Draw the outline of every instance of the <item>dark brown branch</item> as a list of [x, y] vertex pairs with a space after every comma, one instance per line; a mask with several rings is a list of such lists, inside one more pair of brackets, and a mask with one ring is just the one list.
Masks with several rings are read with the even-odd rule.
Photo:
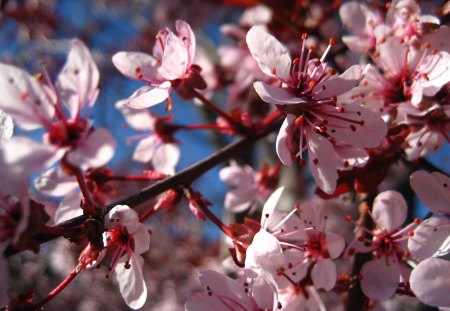
[[[252, 146], [256, 141], [274, 131], [280, 127], [280, 122], [271, 122], [263, 129], [252, 135], [249, 135], [219, 150], [212, 155], [200, 161], [172, 176], [168, 178], [155, 183], [143, 189], [135, 194], [105, 206], [104, 211], [105, 214], [111, 210], [115, 205], [127, 205], [132, 207], [145, 202], [159, 194], [181, 185], [188, 185], [213, 167], [223, 162], [242, 151]], [[71, 219], [59, 224], [60, 227], [72, 227], [80, 225], [86, 220], [86, 216], [82, 215]], [[41, 244], [61, 236], [56, 234], [39, 234], [34, 238]], [[6, 257], [21, 252], [17, 249], [10, 247], [5, 252]]]

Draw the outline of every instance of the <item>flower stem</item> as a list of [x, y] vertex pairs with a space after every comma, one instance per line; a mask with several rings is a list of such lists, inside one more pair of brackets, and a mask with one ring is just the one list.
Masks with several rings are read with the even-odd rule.
[[31, 309], [34, 310], [38, 310], [43, 306], [46, 304], [56, 296], [68, 285], [72, 282], [79, 273], [81, 270], [77, 268], [74, 268], [68, 276], [56, 287], [43, 299], [34, 305]]

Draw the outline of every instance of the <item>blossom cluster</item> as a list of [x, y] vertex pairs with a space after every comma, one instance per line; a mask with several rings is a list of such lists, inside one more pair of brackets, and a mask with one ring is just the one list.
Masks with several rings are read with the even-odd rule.
[[[146, 277], [146, 255], [165, 242], [154, 237], [167, 230], [157, 214], [166, 214], [175, 221], [186, 207], [199, 232], [206, 221], [223, 231], [223, 250], [214, 256], [200, 247], [192, 263], [194, 281], [189, 283], [182, 306], [173, 301], [165, 302], [166, 308], [192, 311], [213, 310], [366, 310], [375, 306], [407, 304], [410, 308], [420, 302], [438, 308], [450, 308], [450, 179], [446, 162], [433, 166], [427, 157], [448, 148], [450, 128], [450, 47], [448, 40], [449, 3], [439, 8], [439, 16], [423, 14], [416, 0], [394, 0], [384, 7], [358, 1], [282, 4], [276, 7], [250, 1], [222, 1], [216, 6], [247, 5], [237, 24], [223, 24], [219, 31], [231, 40], [208, 52], [187, 20], [175, 19], [175, 30], [168, 27], [156, 30], [151, 51], [116, 51], [106, 59], [123, 80], [135, 80], [139, 88], [110, 103], [123, 119], [124, 129], [133, 133], [123, 145], [115, 132], [94, 119], [95, 103], [109, 89], [100, 87], [100, 81], [110, 82], [107, 77], [101, 79], [97, 59], [80, 38], [66, 42], [67, 60], [56, 76], [44, 65], [35, 75], [5, 61], [0, 62], [0, 277], [0, 306], [12, 310], [37, 310], [57, 299], [62, 291], [69, 292], [79, 277], [99, 268], [107, 279], [114, 275], [125, 304], [133, 310], [151, 306], [148, 291], [158, 285]], [[70, 252], [58, 254], [73, 264], [63, 281], [48, 293], [13, 289], [8, 258], [29, 250], [39, 253], [41, 244], [55, 238], [65, 238], [77, 247], [77, 255], [69, 260]], [[180, 132], [194, 137], [197, 130], [207, 130], [216, 141], [236, 140], [210, 156], [182, 170], [184, 157], [203, 148], [188, 142]], [[215, 178], [230, 187], [222, 202], [213, 201], [212, 185], [199, 185], [193, 182], [213, 167], [226, 161]], [[204, 111], [205, 123], [192, 123], [176, 108], [191, 104], [192, 109]], [[130, 166], [117, 167], [112, 160], [131, 143], [134, 149], [128, 152]], [[159, 260], [182, 257], [178, 252], [197, 247], [190, 244], [171, 249], [161, 246], [166, 253]], [[428, 211], [427, 216], [414, 218], [413, 195]], [[225, 217], [218, 217], [211, 206], [219, 204]], [[250, 149], [256, 161], [243, 151]], [[210, 229], [201, 233], [207, 241]], [[171, 266], [174, 271], [186, 265]]]

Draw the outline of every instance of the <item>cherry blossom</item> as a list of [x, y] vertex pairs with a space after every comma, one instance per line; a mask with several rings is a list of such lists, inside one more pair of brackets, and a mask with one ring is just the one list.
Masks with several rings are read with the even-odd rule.
[[226, 194], [225, 201], [225, 208], [236, 213], [242, 212], [253, 206], [258, 202], [262, 202], [266, 200], [274, 189], [278, 180], [278, 174], [279, 164], [272, 169], [271, 169], [266, 165], [263, 166], [260, 171], [255, 171], [248, 165], [240, 166], [234, 161], [232, 161], [229, 166], [222, 169], [219, 173], [220, 179], [233, 188]]
[[436, 257], [443, 256], [450, 252], [450, 221], [446, 218], [437, 216], [446, 216], [450, 215], [450, 178], [442, 173], [434, 172], [430, 174], [424, 171], [415, 171], [410, 178], [411, 185], [419, 198], [429, 210], [433, 212], [435, 216], [425, 220], [415, 229], [414, 234], [408, 241], [408, 246], [411, 252], [417, 259], [422, 260], [431, 257]]
[[132, 95], [127, 101], [127, 105], [136, 109], [144, 108], [152, 106], [167, 100], [171, 101], [170, 96], [171, 89], [175, 88], [182, 97], [192, 98], [192, 89], [202, 89], [206, 88], [206, 84], [200, 74], [201, 68], [192, 64], [195, 56], [196, 44], [195, 36], [189, 24], [182, 20], [177, 20], [175, 24], [177, 32], [177, 35], [167, 28], [160, 30], [157, 35], [155, 44], [153, 48], [153, 56], [140, 52], [120, 52], [114, 55], [112, 59], [114, 65], [121, 73], [129, 78], [142, 81], [150, 85], [141, 88]]
[[339, 235], [332, 232], [326, 231], [326, 216], [321, 215], [320, 207], [310, 202], [304, 202], [300, 211], [298, 207], [283, 217], [275, 209], [284, 188], [279, 188], [268, 199], [263, 209], [261, 223], [261, 230], [254, 236], [253, 240], [246, 253], [245, 267], [255, 269], [264, 274], [271, 274], [280, 289], [290, 285], [298, 286], [297, 282], [301, 281], [309, 272], [314, 285], [317, 289], [324, 288], [327, 292], [334, 287], [337, 276], [336, 267], [333, 261], [341, 254], [345, 246], [344, 239]]
[[248, 311], [271, 310], [284, 310], [283, 306], [277, 300], [276, 291], [271, 284], [261, 277], [251, 271], [247, 271], [245, 275], [238, 280], [234, 280], [224, 275], [212, 270], [205, 270], [199, 273], [200, 283], [205, 292], [197, 293], [192, 296], [187, 302], [185, 306], [185, 310], [190, 311], [213, 310], [223, 311], [236, 310]]
[[176, 165], [177, 165], [180, 157], [180, 151], [177, 142], [173, 136], [178, 127], [176, 127], [167, 122], [173, 118], [170, 116], [163, 118], [159, 117], [154, 114], [147, 111], [134, 109], [125, 104], [125, 101], [120, 101], [115, 105], [123, 115], [128, 124], [136, 130], [145, 131], [149, 132], [149, 134], [140, 135], [135, 138], [132, 137], [131, 140], [140, 139], [133, 154], [133, 160], [143, 163], [152, 162], [154, 170], [166, 174], [174, 174]]
[[402, 257], [409, 258], [409, 252], [406, 247], [407, 240], [416, 226], [415, 222], [409, 225], [401, 228], [406, 219], [407, 213], [407, 206], [405, 201], [401, 194], [393, 190], [389, 190], [378, 194], [374, 201], [372, 212], [370, 214], [375, 226], [371, 231], [364, 231], [372, 237], [370, 238], [359, 237], [349, 245], [348, 250], [351, 255], [356, 252], [363, 253], [374, 253], [375, 258], [365, 263], [361, 270], [362, 279], [361, 282], [361, 288], [365, 295], [373, 299], [380, 300], [387, 299], [395, 293], [400, 282], [407, 283], [409, 273], [406, 265], [403, 261]]
[[[263, 82], [255, 82], [254, 86], [256, 91], [264, 101], [274, 104], [286, 117], [277, 138], [277, 153], [281, 161], [286, 165], [292, 165], [292, 155], [300, 157], [301, 162], [305, 161], [302, 155], [307, 148], [309, 155], [309, 165], [315, 180], [319, 187], [326, 193], [333, 193], [336, 187], [337, 173], [336, 168], [338, 164], [333, 145], [334, 141], [342, 141], [354, 147], [377, 147], [386, 132], [386, 125], [379, 117], [369, 110], [354, 104], [336, 106], [336, 96], [348, 91], [358, 84], [368, 67], [364, 69], [357, 65], [353, 66], [337, 78], [333, 69], [327, 68], [327, 64], [324, 60], [332, 44], [330, 44], [321, 59], [310, 59], [312, 49], [306, 51], [305, 44], [306, 35], [303, 36], [303, 45], [300, 57], [292, 61], [287, 48], [260, 26], [255, 26], [247, 33], [247, 43], [252, 54], [261, 69], [265, 74], [278, 79], [281, 87], [270, 85]], [[300, 137], [300, 142], [293, 141], [296, 134]]]
[[139, 218], [138, 214], [127, 206], [123, 205], [118, 205], [109, 212], [105, 220], [106, 236], [106, 245], [108, 250], [114, 253], [109, 268], [115, 271], [120, 291], [125, 301], [130, 308], [139, 309], [145, 303], [147, 296], [147, 289], [143, 277], [143, 272], [142, 268], [144, 261], [141, 255], [149, 249], [150, 241], [150, 235], [145, 225], [139, 222]]
[[[31, 130], [42, 128], [46, 130], [43, 144], [36, 143], [25, 137], [14, 137], [5, 149], [15, 150], [5, 152], [5, 159], [19, 170], [22, 165], [27, 170], [35, 171], [35, 166], [41, 169], [50, 166], [67, 154], [67, 161], [82, 168], [103, 166], [112, 158], [115, 145], [114, 139], [108, 130], [103, 128], [95, 129], [87, 119], [98, 94], [99, 73], [90, 53], [84, 44], [78, 40], [73, 40], [66, 64], [62, 69], [54, 86], [50, 81], [47, 74], [39, 74], [34, 78], [24, 71], [11, 65], [0, 64], [0, 89], [4, 95], [0, 101], [0, 109], [11, 115], [16, 124], [26, 130]], [[9, 152], [17, 153], [18, 149], [24, 157], [10, 156]], [[70, 116], [65, 115], [65, 109], [69, 110]]]
[[13, 134], [14, 126], [12, 119], [9, 115], [0, 110], [0, 147], [6, 142], [10, 140]]

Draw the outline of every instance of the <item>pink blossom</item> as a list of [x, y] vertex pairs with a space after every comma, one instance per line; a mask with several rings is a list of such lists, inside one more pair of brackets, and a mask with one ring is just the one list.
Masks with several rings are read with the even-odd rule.
[[[422, 260], [431, 257], [444, 256], [450, 252], [450, 221], [444, 217], [432, 217], [422, 222], [414, 231], [414, 235], [408, 240], [408, 246], [411, 252], [417, 259]], [[424, 171], [416, 171], [411, 175], [410, 180], [411, 186], [425, 206], [437, 216], [446, 216], [450, 215], [450, 177], [438, 172], [428, 173]]]
[[274, 189], [278, 180], [278, 173], [279, 165], [272, 169], [271, 169], [266, 165], [263, 166], [260, 171], [255, 171], [248, 165], [240, 166], [233, 160], [228, 167], [221, 169], [219, 173], [220, 179], [233, 188], [226, 194], [225, 201], [225, 208], [236, 213], [242, 212], [253, 206], [258, 202], [265, 201]]
[[199, 273], [200, 283], [205, 292], [197, 293], [190, 298], [185, 305], [185, 310], [190, 311], [215, 310], [222, 311], [236, 310], [243, 311], [276, 310], [284, 310], [283, 306], [278, 303], [276, 289], [269, 283], [265, 279], [251, 271], [247, 271], [245, 275], [238, 280], [234, 280], [226, 276], [212, 270], [205, 270]]
[[129, 78], [142, 81], [150, 85], [143, 87], [136, 92], [127, 100], [126, 104], [137, 109], [149, 107], [170, 99], [170, 92], [174, 87], [182, 97], [192, 98], [192, 89], [202, 89], [206, 88], [206, 84], [200, 74], [202, 69], [193, 64], [196, 47], [196, 43], [195, 36], [190, 26], [184, 21], [178, 19], [175, 23], [177, 34], [173, 33], [170, 29], [166, 28], [159, 31], [156, 37], [157, 40], [153, 48], [153, 56], [140, 52], [120, 52], [114, 55], [112, 59], [114, 65], [121, 73]]
[[133, 154], [133, 160], [143, 163], [152, 162], [154, 170], [162, 173], [171, 175], [175, 173], [175, 168], [178, 163], [180, 156], [180, 151], [177, 142], [173, 136], [177, 128], [168, 123], [172, 118], [171, 116], [163, 118], [157, 116], [147, 111], [134, 109], [126, 105], [124, 101], [118, 101], [115, 107], [122, 112], [125, 119], [130, 126], [137, 130], [149, 132], [146, 134], [142, 134], [130, 140], [140, 139]]
[[348, 250], [352, 254], [356, 252], [365, 253], [371, 252], [375, 254], [375, 258], [364, 264], [361, 270], [362, 277], [361, 284], [362, 290], [367, 297], [378, 300], [387, 299], [395, 293], [398, 286], [399, 282], [408, 282], [408, 271], [402, 259], [403, 256], [408, 257], [409, 253], [406, 248], [406, 240], [417, 224], [413, 223], [401, 229], [400, 228], [406, 220], [407, 212], [407, 205], [401, 194], [395, 191], [389, 190], [381, 193], [375, 198], [372, 211], [370, 214], [375, 225], [374, 229], [367, 233], [373, 236], [369, 239], [359, 238], [353, 241], [349, 246]]
[[[0, 101], [0, 109], [11, 115], [16, 124], [26, 130], [45, 128], [44, 144], [34, 142], [26, 137], [16, 137], [11, 140], [4, 149], [13, 149], [5, 152], [5, 159], [19, 170], [21, 166], [28, 171], [34, 171], [50, 166], [67, 154], [67, 160], [71, 163], [83, 168], [104, 166], [112, 157], [115, 145], [114, 139], [108, 130], [103, 128], [95, 129], [87, 119], [98, 94], [99, 72], [89, 51], [81, 41], [73, 39], [66, 63], [59, 74], [55, 85], [51, 84], [47, 74], [41, 74], [33, 77], [24, 71], [11, 65], [0, 64], [0, 89], [3, 95]], [[64, 114], [65, 109], [70, 111], [69, 117]], [[9, 152], [15, 153], [10, 158]], [[17, 151], [21, 156], [17, 157]]]
[[450, 261], [444, 259], [434, 258], [428, 258], [418, 264], [412, 272], [410, 278], [410, 284], [412, 290], [419, 300], [429, 305], [437, 307], [450, 307], [450, 298], [449, 294], [450, 288]]
[[296, 286], [309, 272], [314, 286], [319, 289], [324, 288], [327, 292], [334, 287], [337, 276], [336, 267], [333, 261], [341, 254], [345, 246], [344, 239], [339, 235], [325, 230], [327, 217], [322, 215], [320, 207], [309, 202], [303, 203], [301, 211], [297, 208], [288, 214], [282, 216], [275, 209], [284, 188], [279, 188], [268, 199], [263, 209], [261, 223], [262, 229], [255, 235], [251, 244], [247, 249], [245, 267], [257, 270], [264, 274], [270, 274], [277, 283], [278, 288], [282, 289], [289, 285]]
[[139, 255], [149, 250], [150, 240], [150, 235], [145, 225], [140, 222], [138, 214], [127, 206], [123, 205], [117, 205], [108, 214], [105, 220], [106, 236], [106, 243], [107, 249], [114, 253], [110, 266], [110, 270], [115, 270], [120, 291], [125, 301], [130, 308], [135, 309], [142, 307], [146, 300], [147, 296], [147, 289], [144, 281], [142, 267], [145, 260]]
[[[377, 147], [387, 130], [383, 120], [367, 109], [354, 104], [349, 104], [340, 106], [336, 106], [336, 96], [348, 91], [358, 84], [368, 67], [363, 69], [359, 66], [353, 66], [338, 77], [332, 69], [328, 68], [324, 58], [331, 47], [331, 43], [321, 59], [310, 59], [311, 49], [306, 52], [304, 39], [300, 57], [292, 61], [287, 48], [260, 26], [255, 26], [247, 33], [247, 43], [253, 56], [264, 73], [279, 80], [280, 87], [267, 84], [263, 82], [255, 82], [254, 87], [261, 99], [276, 106], [286, 117], [278, 135], [276, 145], [279, 158], [286, 165], [292, 165], [292, 156], [299, 157], [303, 163], [303, 152], [308, 149], [309, 157], [309, 165], [315, 180], [319, 187], [326, 193], [333, 193], [336, 186], [338, 161], [335, 156], [334, 143], [341, 141], [358, 148]], [[300, 138], [300, 142], [294, 140], [295, 134]]]

